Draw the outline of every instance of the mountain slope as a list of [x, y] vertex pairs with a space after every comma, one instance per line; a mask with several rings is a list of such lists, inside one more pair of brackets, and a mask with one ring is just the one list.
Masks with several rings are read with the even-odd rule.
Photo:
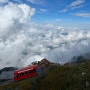
[[60, 66], [54, 65], [51, 69], [36, 77], [32, 78], [17, 82], [14, 82], [10, 84], [6, 85], [0, 86], [0, 90], [90, 90], [90, 60], [89, 60], [87, 61], [86, 61], [82, 63], [72, 66], [68, 67], [70, 66]]

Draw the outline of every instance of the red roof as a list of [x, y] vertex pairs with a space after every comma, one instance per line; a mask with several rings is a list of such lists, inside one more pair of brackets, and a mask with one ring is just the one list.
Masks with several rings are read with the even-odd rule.
[[19, 73], [31, 70], [35, 69], [39, 66], [36, 65], [31, 66], [25, 67], [17, 70], [16, 69], [14, 73]]

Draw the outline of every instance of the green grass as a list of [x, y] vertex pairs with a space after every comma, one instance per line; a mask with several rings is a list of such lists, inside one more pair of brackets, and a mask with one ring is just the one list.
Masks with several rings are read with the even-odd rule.
[[[8, 85], [0, 86], [0, 90], [90, 90], [90, 85], [88, 86], [86, 88], [86, 81], [90, 84], [90, 60], [89, 60], [85, 62], [71, 67], [61, 66], [53, 66], [51, 69], [44, 73], [36, 77], [32, 78], [17, 82], [13, 83]], [[82, 75], [82, 72], [87, 73], [84, 75]]]

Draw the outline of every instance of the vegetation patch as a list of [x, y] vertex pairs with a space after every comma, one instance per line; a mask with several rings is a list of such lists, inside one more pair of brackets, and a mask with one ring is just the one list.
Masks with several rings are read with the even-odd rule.
[[45, 72], [44, 72], [41, 74], [35, 77], [23, 80], [24, 81], [14, 82], [13, 83], [6, 85], [0, 86], [0, 90], [90, 90], [90, 60], [88, 60], [84, 62], [73, 66], [69, 66], [71, 67], [67, 66], [53, 65], [52, 68], [51, 68]]

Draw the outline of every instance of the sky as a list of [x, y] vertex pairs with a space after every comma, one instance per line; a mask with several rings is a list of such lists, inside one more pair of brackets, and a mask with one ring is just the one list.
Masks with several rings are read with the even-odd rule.
[[73, 56], [77, 56], [85, 53], [90, 52], [90, 11], [89, 9], [90, 5], [89, 0], [0, 0], [0, 68], [8, 67], [12, 66], [17, 67], [24, 67], [30, 64], [34, 61], [39, 61], [44, 58], [46, 58], [52, 62], [63, 64], [68, 62], [71, 61], [71, 60]]
[[88, 0], [0, 0], [2, 2], [6, 1], [4, 2], [8, 3], [6, 2], [11, 2], [21, 4], [25, 4], [34, 8], [35, 8], [36, 12], [35, 10], [35, 14], [32, 18], [32, 21], [40, 23], [54, 23], [54, 24], [56, 23], [60, 25], [67, 26], [78, 26], [78, 27], [87, 29], [90, 28], [90, 8], [89, 10], [90, 6], [90, 1]]
[[[60, 20], [64, 22], [67, 21], [78, 23], [79, 22], [89, 22], [90, 20], [90, 9], [89, 11], [90, 5], [90, 1], [88, 0], [67, 0], [69, 1], [65, 0], [45, 0], [45, 1], [44, 3], [43, 1], [41, 5], [37, 2], [38, 5], [33, 5], [33, 7], [35, 7], [37, 11], [35, 17], [33, 17], [37, 20], [39, 20], [43, 22], [51, 21], [51, 22], [55, 20]], [[39, 0], [35, 0], [37, 1]]]
[[[85, 28], [88, 28], [90, 25], [90, 1], [88, 0], [67, 0], [69, 1], [65, 0], [21, 0], [21, 4], [22, 2], [24, 3], [31, 6], [36, 9], [36, 13], [33, 17], [33, 21], [38, 22], [47, 22], [45, 23], [49, 22], [58, 23], [61, 25], [65, 25], [67, 26], [68, 24], [66, 23], [70, 23], [69, 25], [71, 25], [72, 23], [73, 27], [75, 24], [75, 26], [79, 24], [79, 26], [82, 26], [82, 24], [85, 26], [89, 26]], [[18, 1], [20, 0], [16, 0]]]

